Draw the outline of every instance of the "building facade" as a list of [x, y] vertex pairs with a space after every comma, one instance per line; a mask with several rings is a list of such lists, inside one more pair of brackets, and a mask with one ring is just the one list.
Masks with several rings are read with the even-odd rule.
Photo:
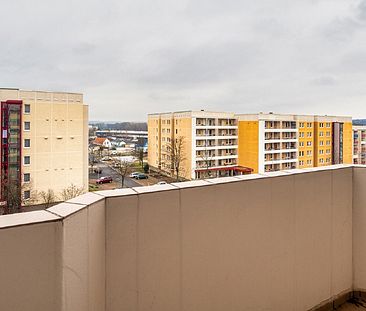
[[200, 111], [190, 111], [162, 114], [151, 114], [148, 119], [149, 165], [154, 169], [170, 172], [172, 166], [169, 152], [166, 152], [166, 146], [170, 145], [180, 137], [184, 137], [184, 158], [181, 176], [187, 179], [227, 176], [231, 176], [250, 172], [259, 173], [300, 168], [315, 167], [345, 163], [352, 164], [352, 121], [350, 117], [316, 116], [273, 114], [240, 114]]
[[366, 126], [353, 126], [353, 149], [354, 147], [353, 158], [354, 164], [361, 164], [365, 165], [366, 163]]
[[[237, 119], [233, 113], [197, 111], [187, 111], [185, 112], [180, 112], [157, 114], [152, 114], [148, 116], [148, 161], [151, 168], [165, 172], [171, 175], [175, 175], [174, 168], [174, 158], [181, 157], [180, 174], [184, 179], [193, 179], [213, 177], [240, 175], [251, 171], [246, 168], [238, 166], [238, 134]], [[172, 146], [181, 145], [181, 148]], [[173, 147], [176, 151], [172, 152]]]
[[[1, 124], [1, 155], [0, 159], [1, 175], [1, 201], [4, 206], [11, 187], [15, 187], [24, 201], [30, 200], [33, 193], [44, 191], [53, 190], [56, 195], [71, 185], [88, 190], [88, 108], [83, 102], [83, 94], [54, 92], [30, 91], [15, 89], [0, 89], [1, 110], [0, 114]], [[39, 198], [35, 198], [35, 203], [39, 202]]]
[[275, 114], [270, 113], [268, 114], [261, 113], [248, 115], [244, 114], [238, 115], [239, 141], [239, 165], [250, 167], [256, 173], [293, 169], [298, 168], [317, 167], [335, 164], [352, 163], [352, 119], [349, 117], [315, 116]]

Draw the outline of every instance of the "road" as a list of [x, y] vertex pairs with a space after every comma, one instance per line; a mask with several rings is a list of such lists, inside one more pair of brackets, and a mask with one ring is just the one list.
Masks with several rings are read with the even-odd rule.
[[[102, 176], [111, 176], [113, 179], [114, 183], [116, 183], [117, 188], [121, 188], [121, 176], [114, 170], [106, 164], [102, 162], [101, 162], [97, 164], [96, 163], [95, 168], [98, 167], [102, 169], [102, 173], [100, 174], [92, 173], [88, 176], [92, 179], [96, 179]], [[133, 178], [126, 176], [125, 179], [124, 183], [124, 187], [128, 187], [128, 188], [141, 186], [140, 184], [136, 182]]]

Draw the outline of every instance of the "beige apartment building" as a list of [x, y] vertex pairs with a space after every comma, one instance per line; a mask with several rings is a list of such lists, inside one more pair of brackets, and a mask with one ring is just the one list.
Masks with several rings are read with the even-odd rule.
[[182, 164], [181, 176], [186, 179], [191, 179], [240, 175], [252, 172], [260, 173], [283, 170], [324, 166], [335, 164], [351, 164], [353, 148], [352, 135], [352, 117], [334, 116], [300, 115], [292, 115], [267, 113], [251, 114], [239, 114], [220, 112], [196, 111], [188, 111], [162, 114], [152, 114], [148, 116], [149, 164], [152, 168], [169, 173], [171, 169], [170, 153], [166, 151], [166, 147], [179, 137], [184, 137], [184, 160]]
[[16, 89], [0, 89], [1, 111], [0, 115], [2, 120], [1, 129], [2, 144], [1, 149], [1, 177], [2, 203], [5, 200], [7, 185], [16, 183], [23, 185], [21, 194], [25, 200], [31, 199], [32, 193], [52, 189], [56, 195], [71, 185], [88, 190], [88, 106], [84, 104], [82, 94], [58, 92], [31, 91]]
[[361, 164], [365, 165], [366, 163], [366, 126], [353, 126], [353, 158], [354, 164]]

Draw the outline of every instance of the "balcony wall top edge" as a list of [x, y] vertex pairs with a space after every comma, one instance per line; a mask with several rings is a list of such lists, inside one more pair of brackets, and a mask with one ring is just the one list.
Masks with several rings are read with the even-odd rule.
[[68, 217], [86, 208], [93, 203], [87, 204], [82, 204], [66, 202], [62, 203], [58, 204], [47, 209], [46, 211], [47, 211], [60, 217], [63, 219]]
[[45, 210], [38, 210], [40, 211], [35, 211], [5, 215], [0, 216], [0, 230], [15, 227], [42, 223], [51, 222], [62, 220], [62, 217], [59, 216]]
[[231, 177], [227, 177], [211, 179], [189, 181], [164, 185], [156, 185], [141, 187], [101, 191], [93, 193], [88, 193], [69, 201], [58, 204], [46, 210], [38, 211], [34, 211], [0, 216], [0, 229], [4, 229], [14, 227], [49, 222], [60, 221], [88, 207], [93, 204], [109, 198], [113, 198], [125, 196], [140, 195], [164, 191], [185, 189], [206, 186], [210, 186], [234, 182], [264, 179], [266, 178], [281, 177], [300, 174], [327, 171], [350, 168], [361, 168], [366, 169], [366, 165], [341, 164], [314, 168], [294, 169], [275, 172], [270, 172], [258, 174], [254, 174]]

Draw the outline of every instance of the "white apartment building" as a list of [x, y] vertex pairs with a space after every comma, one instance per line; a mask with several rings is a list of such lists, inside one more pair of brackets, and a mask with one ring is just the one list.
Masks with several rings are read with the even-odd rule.
[[165, 152], [167, 146], [180, 137], [184, 137], [184, 160], [182, 164], [181, 176], [186, 179], [195, 179], [211, 177], [230, 176], [251, 172], [252, 171], [238, 166], [238, 130], [237, 119], [233, 113], [221, 112], [195, 111], [180, 112], [157, 114], [149, 114], [148, 119], [149, 151], [149, 165], [153, 168], [167, 172], [171, 171], [170, 155]]
[[354, 146], [353, 158], [354, 164], [366, 164], [366, 126], [353, 126], [353, 148]]

